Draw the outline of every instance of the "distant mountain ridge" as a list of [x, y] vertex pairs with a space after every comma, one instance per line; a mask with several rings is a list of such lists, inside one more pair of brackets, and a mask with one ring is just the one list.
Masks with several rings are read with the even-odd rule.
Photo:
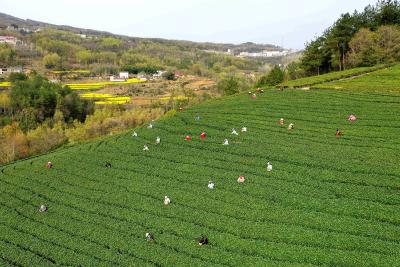
[[10, 26], [15, 25], [22, 29], [23, 28], [33, 30], [40, 28], [52, 28], [61, 30], [65, 30], [77, 33], [92, 35], [110, 36], [129, 39], [133, 41], [138, 40], [149, 40], [155, 42], [164, 43], [166, 44], [171, 43], [194, 47], [198, 49], [205, 50], [226, 51], [229, 49], [235, 52], [260, 52], [264, 50], [281, 50], [284, 48], [270, 44], [259, 44], [248, 42], [241, 44], [220, 43], [204, 42], [198, 42], [183, 40], [172, 40], [160, 38], [150, 38], [132, 37], [124, 35], [114, 34], [109, 32], [97, 30], [80, 28], [64, 25], [58, 25], [27, 19], [22, 19], [0, 12], [0, 29], [4, 29]]

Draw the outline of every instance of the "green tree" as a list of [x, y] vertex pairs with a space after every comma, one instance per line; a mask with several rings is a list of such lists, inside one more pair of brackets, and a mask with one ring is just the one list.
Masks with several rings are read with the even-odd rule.
[[382, 60], [385, 63], [392, 63], [400, 61], [400, 27], [396, 25], [391, 25], [389, 26], [382, 26], [378, 28], [376, 32], [377, 34], [378, 47], [380, 48]]
[[[381, 26], [386, 25], [400, 25], [400, 3], [396, 0], [381, 0], [374, 6], [367, 6], [361, 14], [356, 11], [352, 14], [342, 14], [338, 20], [319, 37], [315, 40], [307, 44], [302, 61], [302, 65], [308, 74], [315, 74], [323, 72], [328, 72], [334, 70], [342, 70], [346, 68], [346, 62], [357, 61], [354, 54], [354, 50], [351, 47], [350, 42], [356, 34], [362, 27], [370, 30], [375, 31]], [[361, 62], [370, 62], [365, 64], [371, 64], [375, 61], [384, 61], [387, 59], [381, 59], [377, 60], [373, 57], [377, 56], [375, 47], [368, 47], [369, 51], [363, 50], [364, 58]], [[351, 60], [346, 60], [346, 56], [351, 56]], [[374, 54], [366, 55], [370, 52]], [[358, 62], [357, 64], [362, 64]]]
[[306, 74], [304, 70], [301, 66], [300, 62], [290, 62], [286, 68], [287, 80], [293, 80], [305, 77], [305, 73]]
[[355, 67], [360, 66], [372, 66], [379, 63], [380, 53], [377, 44], [377, 33], [373, 32], [368, 29], [362, 29], [354, 36], [349, 45], [351, 49], [351, 51], [348, 56], [347, 60], [351, 66]]
[[82, 122], [84, 121], [87, 115], [93, 113], [93, 103], [83, 100], [81, 100], [77, 94], [67, 87], [62, 87], [61, 85], [52, 83], [40, 75], [35, 74], [30, 76], [27, 80], [17, 81], [11, 89], [10, 96], [11, 106], [15, 114], [18, 114], [17, 119], [20, 123], [24, 131], [34, 128], [38, 124], [44, 122], [45, 120], [54, 118], [56, 109], [60, 109], [64, 116], [64, 121], [69, 121], [78, 120]]
[[61, 66], [61, 57], [56, 53], [50, 53], [43, 57], [43, 62], [44, 66], [48, 69], [60, 68]]
[[283, 82], [284, 80], [284, 73], [282, 69], [279, 66], [275, 65], [273, 69], [266, 75], [262, 76], [257, 83], [256, 86], [275, 86]]
[[107, 49], [117, 49], [122, 43], [122, 41], [118, 39], [110, 37], [106, 37], [101, 40], [101, 44], [100, 44], [102, 48]]
[[16, 113], [21, 112], [29, 108], [34, 108], [35, 110], [36, 122], [43, 122], [47, 118], [53, 116], [57, 102], [57, 95], [56, 91], [57, 85], [51, 83], [42, 77], [38, 75], [34, 75], [29, 77], [29, 79], [24, 81], [17, 81], [12, 88], [10, 94], [11, 100], [11, 104], [13, 108]]
[[8, 78], [8, 82], [9, 81], [13, 83], [17, 82], [18, 81], [23, 81], [28, 79], [27, 75], [26, 75], [23, 73], [14, 72], [14, 73], [9, 74]]
[[92, 53], [90, 51], [86, 50], [82, 50], [76, 53], [76, 60], [81, 64], [87, 65], [94, 62], [94, 57]]
[[351, 51], [348, 56], [348, 62], [353, 66], [371, 66], [382, 63], [391, 63], [400, 61], [400, 26], [381, 26], [375, 32], [368, 29], [361, 29], [353, 38], [350, 42]]
[[240, 92], [240, 83], [238, 78], [234, 76], [230, 76], [225, 78], [224, 78], [218, 82], [217, 86], [218, 90], [224, 94], [225, 95], [231, 95], [236, 94]]
[[391, 25], [395, 24], [399, 25], [400, 23], [400, 3], [396, 0], [382, 0], [378, 2], [377, 6], [378, 12], [376, 16], [376, 18], [378, 25]]
[[7, 44], [0, 44], [0, 67], [6, 67], [14, 64], [15, 63], [16, 55], [16, 51]]
[[167, 80], [175, 80], [175, 76], [174, 72], [170, 71], [166, 71], [163, 75], [163, 78]]
[[85, 121], [87, 115], [93, 114], [94, 108], [93, 102], [84, 100], [82, 100], [77, 93], [71, 91], [63, 96], [59, 104], [59, 109], [63, 114], [65, 122], [72, 122], [76, 120], [83, 122]]

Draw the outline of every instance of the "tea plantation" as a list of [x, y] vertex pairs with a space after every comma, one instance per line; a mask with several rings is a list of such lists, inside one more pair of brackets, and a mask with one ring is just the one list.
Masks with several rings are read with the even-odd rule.
[[[156, 121], [152, 129], [145, 127], [135, 130], [139, 137], [132, 137], [133, 130], [124, 134], [77, 146], [61, 149], [50, 154], [0, 167], [0, 265], [11, 266], [230, 266], [400, 266], [400, 94], [379, 92], [337, 91], [328, 89], [307, 91], [295, 90], [278, 91], [274, 89], [258, 95], [255, 100], [245, 94], [211, 101], [191, 108], [166, 119]], [[209, 245], [199, 246], [197, 240], [202, 234], [209, 238]], [[41, 213], [37, 210], [42, 203], [48, 206], [48, 211]], [[146, 241], [145, 232], [153, 233], [154, 241]], [[357, 121], [350, 123], [347, 119], [350, 114], [357, 115]], [[163, 205], [164, 196], [170, 196], [171, 205]], [[246, 178], [242, 185], [236, 181], [241, 174]], [[271, 162], [273, 170], [267, 173], [266, 162]], [[334, 137], [337, 127], [343, 134], [340, 138]], [[210, 180], [216, 184], [212, 191], [207, 186]], [[50, 160], [54, 168], [46, 169], [45, 165]], [[239, 132], [238, 136], [230, 134], [233, 127]], [[203, 130], [207, 135], [204, 141], [199, 138]], [[286, 124], [282, 126], [276, 122], [282, 117]], [[288, 130], [288, 123], [294, 123], [294, 130]], [[158, 135], [162, 142], [156, 146], [155, 140]], [[223, 146], [224, 138], [229, 140], [229, 146]], [[111, 162], [112, 168], [105, 168], [105, 162]], [[242, 133], [240, 129], [247, 126], [248, 132]], [[150, 151], [142, 151], [146, 143]], [[188, 135], [192, 136], [190, 142], [184, 139]]]

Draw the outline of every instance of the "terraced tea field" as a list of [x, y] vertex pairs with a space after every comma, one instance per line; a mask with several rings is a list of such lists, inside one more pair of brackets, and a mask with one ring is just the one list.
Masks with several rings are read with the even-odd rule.
[[400, 64], [392, 67], [385, 69], [380, 70], [375, 72], [350, 79], [334, 81], [315, 85], [312, 88], [329, 89], [347, 90], [350, 89], [360, 91], [395, 92], [400, 93]]
[[[400, 266], [400, 107], [400, 94], [328, 90], [287, 91], [270, 90], [253, 100], [247, 95], [235, 96], [203, 103], [167, 119], [156, 121], [152, 130], [145, 127], [136, 130], [138, 137], [132, 137], [131, 132], [78, 146], [62, 149], [50, 154], [0, 167], [0, 265], [31, 266], [69, 265], [92, 266], [306, 266]], [[207, 234], [210, 243], [199, 247], [196, 238]], [[43, 203], [49, 206], [48, 213], [38, 213], [38, 207]], [[155, 242], [146, 242], [145, 232], [154, 233]], [[163, 205], [164, 195], [170, 196], [172, 202], [167, 207]], [[347, 120], [348, 114], [355, 114], [359, 120], [351, 123]], [[51, 170], [44, 167], [46, 161], [52, 161], [54, 166]], [[207, 189], [209, 180], [215, 182], [215, 190]], [[272, 162], [273, 172], [267, 172], [266, 162]], [[338, 127], [344, 135], [336, 139], [335, 132]], [[237, 179], [242, 174], [245, 178], [244, 184], [238, 184]], [[285, 117], [285, 126], [280, 126], [276, 121]], [[295, 126], [290, 132], [286, 126], [293, 121]], [[202, 131], [208, 133], [205, 140], [199, 139]], [[230, 143], [229, 147], [221, 145], [226, 137]], [[232, 128], [238, 129], [238, 137], [231, 134]], [[161, 136], [161, 144], [155, 145], [156, 136]], [[239, 132], [244, 125], [248, 128], [248, 133]], [[106, 160], [112, 164], [112, 168], [104, 168]], [[191, 135], [192, 141], [185, 141], [185, 135]], [[149, 151], [142, 151], [145, 144], [149, 145]]]
[[346, 79], [359, 76], [364, 75], [368, 73], [372, 73], [378, 70], [386, 69], [389, 65], [376, 65], [378, 66], [367, 67], [363, 67], [348, 69], [348, 70], [332, 72], [316, 76], [307, 77], [288, 81], [278, 86], [278, 87], [293, 88], [300, 88], [313, 86], [319, 84], [324, 83], [341, 80], [342, 79]]

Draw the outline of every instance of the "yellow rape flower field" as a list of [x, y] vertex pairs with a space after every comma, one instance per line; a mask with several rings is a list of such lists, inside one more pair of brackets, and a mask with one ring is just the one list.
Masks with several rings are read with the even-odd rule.
[[80, 94], [81, 99], [82, 98], [91, 99], [106, 98], [110, 98], [114, 96], [111, 94], [94, 93], [82, 93], [84, 94]]
[[122, 82], [107, 82], [89, 83], [69, 84], [65, 84], [65, 85], [70, 87], [73, 90], [90, 90], [99, 89], [104, 87], [108, 85], [123, 85], [136, 83], [145, 82], [141, 80], [136, 78], [132, 78]]
[[80, 97], [86, 99], [96, 99], [99, 101], [95, 101], [95, 104], [99, 105], [103, 105], [122, 104], [126, 104], [130, 102], [131, 100], [131, 98], [127, 96], [113, 96], [112, 94], [92, 93], [83, 93], [85, 94], [81, 94]]
[[11, 83], [9, 82], [0, 82], [0, 87], [10, 87], [11, 85]]

